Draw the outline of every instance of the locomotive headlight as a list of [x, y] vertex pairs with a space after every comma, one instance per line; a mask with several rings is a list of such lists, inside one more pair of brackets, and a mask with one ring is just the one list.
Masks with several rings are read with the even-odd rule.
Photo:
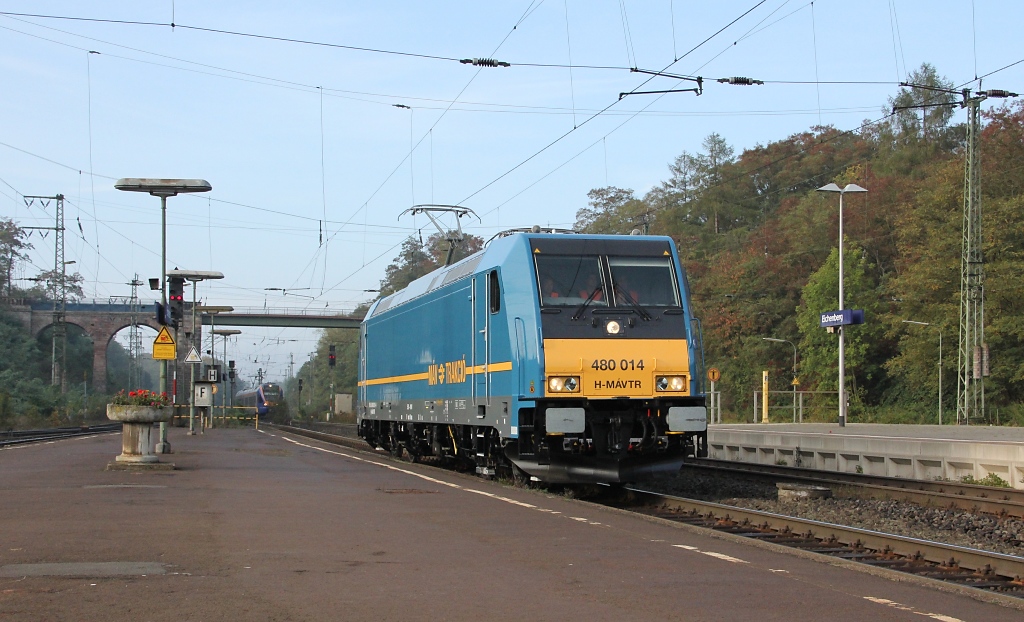
[[613, 335], [618, 334], [621, 330], [621, 326], [619, 322], [615, 320], [610, 320], [606, 325], [606, 329], [607, 333]]
[[579, 377], [552, 377], [548, 379], [548, 387], [550, 392], [555, 393], [561, 393], [565, 392], [572, 393], [579, 391]]
[[660, 376], [656, 378], [655, 384], [657, 391], [670, 391], [674, 392], [683, 391], [685, 386], [685, 378], [681, 376]]

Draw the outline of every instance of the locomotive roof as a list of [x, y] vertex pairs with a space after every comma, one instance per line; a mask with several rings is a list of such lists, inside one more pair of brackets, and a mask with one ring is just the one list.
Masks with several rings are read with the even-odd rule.
[[515, 245], [525, 242], [528, 246], [531, 239], [545, 239], [570, 240], [576, 242], [587, 240], [601, 240], [666, 241], [672, 244], [672, 239], [665, 236], [615, 235], [601, 234], [577, 234], [569, 236], [563, 233], [547, 233], [517, 232], [500, 238], [492, 239], [484, 248], [454, 264], [437, 269], [413, 281], [405, 288], [375, 302], [368, 311], [366, 318], [370, 318], [391, 308], [399, 306], [443, 286], [499, 264]]

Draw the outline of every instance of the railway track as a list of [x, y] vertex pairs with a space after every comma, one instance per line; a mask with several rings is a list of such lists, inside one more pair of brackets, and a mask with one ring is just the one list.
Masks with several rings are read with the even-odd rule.
[[[607, 506], [765, 542], [872, 566], [929, 578], [960, 586], [1004, 595], [1024, 600], [1024, 558], [863, 529], [661, 494], [634, 488], [610, 487], [594, 501]], [[354, 437], [354, 426], [333, 428], [330, 432], [287, 426], [272, 426], [279, 430], [365, 451], [370, 451], [365, 441]]]
[[121, 423], [113, 423], [88, 426], [55, 428], [51, 429], [25, 430], [15, 430], [0, 432], [0, 448], [18, 445], [41, 442], [92, 434], [115, 432], [119, 432], [122, 427]]
[[946, 481], [930, 481], [814, 470], [776, 465], [766, 465], [709, 459], [689, 459], [684, 468], [695, 468], [708, 471], [730, 473], [742, 473], [778, 480], [812, 483], [819, 485], [853, 487], [864, 491], [876, 497], [909, 501], [927, 506], [955, 508], [971, 512], [991, 514], [996, 516], [1024, 518], [1024, 491], [1011, 488], [1001, 488]]
[[751, 539], [938, 580], [949, 583], [1024, 599], [1024, 558], [834, 524], [655, 493], [633, 488], [624, 488], [617, 491], [610, 491], [611, 498], [603, 500], [603, 504], [681, 523], [703, 527]]

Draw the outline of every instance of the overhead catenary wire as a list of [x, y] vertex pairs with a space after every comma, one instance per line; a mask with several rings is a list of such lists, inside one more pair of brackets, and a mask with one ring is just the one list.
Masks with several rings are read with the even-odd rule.
[[[511, 168], [461, 200], [458, 204], [464, 204], [471, 198], [475, 196], [532, 160], [574, 132], [617, 104], [622, 99], [621, 94], [618, 100], [613, 101], [604, 108], [586, 119], [576, 127], [556, 138]], [[664, 67], [661, 72], [667, 71], [673, 65], [704, 45], [763, 4], [768, 0], [759, 0], [756, 4], [747, 10], [714, 33], [699, 43], [681, 56]], [[635, 87], [631, 92], [635, 92], [655, 78], [653, 74]]]
[[[302, 92], [317, 92], [329, 97], [383, 106], [396, 105], [387, 101], [378, 101], [372, 98], [439, 103], [445, 107], [417, 106], [423, 109], [444, 109], [452, 104], [452, 100], [396, 94], [349, 90], [301, 83], [179, 58], [93, 38], [39, 24], [32, 25], [69, 35], [179, 62], [236, 75], [224, 75], [210, 71], [203, 71], [162, 63], [155, 62], [104, 52], [104, 56], [122, 61], [140, 63], [203, 75]], [[505, 114], [557, 114], [592, 113], [595, 109], [571, 108], [490, 102], [468, 101], [463, 100], [455, 103], [462, 105], [452, 107], [451, 111], [468, 112], [489, 112]], [[0, 25], [1, 29], [82, 51], [89, 51], [85, 48]], [[888, 81], [820, 81], [821, 84], [894, 84]], [[680, 111], [647, 111], [643, 114], [658, 115], [687, 116], [695, 113]], [[814, 81], [781, 81], [770, 81], [781, 84], [814, 84]], [[604, 114], [632, 114], [633, 111], [609, 111]], [[735, 114], [722, 112], [709, 112], [704, 114]], [[731, 49], [731, 45], [723, 49], [723, 53]], [[485, 108], [469, 108], [465, 106], [479, 106]], [[630, 71], [628, 67], [620, 67], [625, 71]]]
[[[350, 45], [239, 31], [168, 22], [155, 22], [136, 20], [122, 20], [1, 11], [0, 16], [42, 19], [115, 24], [120, 25], [176, 28], [201, 32], [272, 41], [354, 51], [467, 64], [465, 57], [461, 58], [429, 54]], [[515, 63], [509, 62], [503, 64], [510, 66], [563, 69], [568, 66], [560, 63]], [[600, 70], [627, 70], [631, 67], [608, 65], [574, 65], [573, 68]], [[521, 21], [511, 29], [514, 31]]]
[[[606, 113], [604, 114], [608, 114], [610, 113]], [[366, 231], [366, 230], [367, 229], [363, 230]], [[536, 9], [535, 8], [535, 10], [536, 10]], [[431, 137], [432, 137], [432, 136], [431, 135]], [[365, 213], [366, 215], [366, 212]]]

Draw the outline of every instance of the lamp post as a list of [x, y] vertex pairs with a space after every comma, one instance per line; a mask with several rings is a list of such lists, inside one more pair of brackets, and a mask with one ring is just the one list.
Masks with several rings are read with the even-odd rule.
[[[942, 342], [943, 334], [940, 326], [936, 326], [939, 336], [938, 364], [938, 424], [942, 426]], [[902, 320], [903, 323], [925, 326], [932, 326], [932, 323], [910, 320]]]
[[[242, 331], [235, 329], [217, 329], [211, 331], [213, 335], [218, 335], [223, 337], [223, 361], [225, 365], [227, 361], [226, 354], [226, 348], [229, 335], [230, 336], [241, 334]], [[222, 423], [226, 423], [226, 398], [227, 400], [226, 390], [224, 390], [224, 385], [223, 376], [217, 379], [221, 383], [222, 393], [226, 393], [221, 397], [222, 419]]]
[[[167, 275], [184, 278], [192, 284], [193, 296], [191, 314], [191, 337], [189, 341], [190, 347], [195, 347], [197, 342], [201, 345], [201, 337], [197, 337], [196, 322], [196, 308], [197, 304], [196, 289], [198, 281], [221, 279], [225, 277], [221, 272], [211, 271], [171, 270]], [[195, 435], [194, 415], [195, 411], [194, 399], [195, 383], [195, 364], [190, 364], [189, 425], [188, 435]]]
[[[838, 192], [840, 197], [839, 204], [839, 289], [839, 309], [844, 310], [844, 283], [843, 260], [844, 237], [843, 232], [843, 195], [848, 192], [867, 192], [867, 190], [855, 184], [847, 184], [844, 188], [840, 188], [834, 182], [817, 189], [823, 192]], [[845, 384], [845, 345], [844, 341], [845, 327], [838, 327], [839, 334], [838, 371], [839, 423], [840, 427], [846, 426], [847, 410]]]
[[792, 370], [793, 378], [792, 384], [793, 390], [793, 418], [795, 423], [797, 419], [797, 348], [793, 342], [788, 340], [768, 337], [761, 338], [766, 341], [780, 343], [787, 343], [791, 345], [793, 349], [793, 366]]
[[[166, 261], [166, 198], [183, 193], [207, 192], [213, 189], [208, 181], [200, 179], [121, 178], [115, 184], [115, 188], [122, 191], [139, 192], [144, 192], [161, 198], [161, 279], [160, 283], [162, 308], [167, 308]], [[171, 453], [170, 445], [167, 440], [167, 422], [160, 422], [160, 439], [155, 448], [155, 453]], [[167, 360], [161, 360], [160, 369], [160, 383], [159, 388], [161, 393], [167, 393]]]

